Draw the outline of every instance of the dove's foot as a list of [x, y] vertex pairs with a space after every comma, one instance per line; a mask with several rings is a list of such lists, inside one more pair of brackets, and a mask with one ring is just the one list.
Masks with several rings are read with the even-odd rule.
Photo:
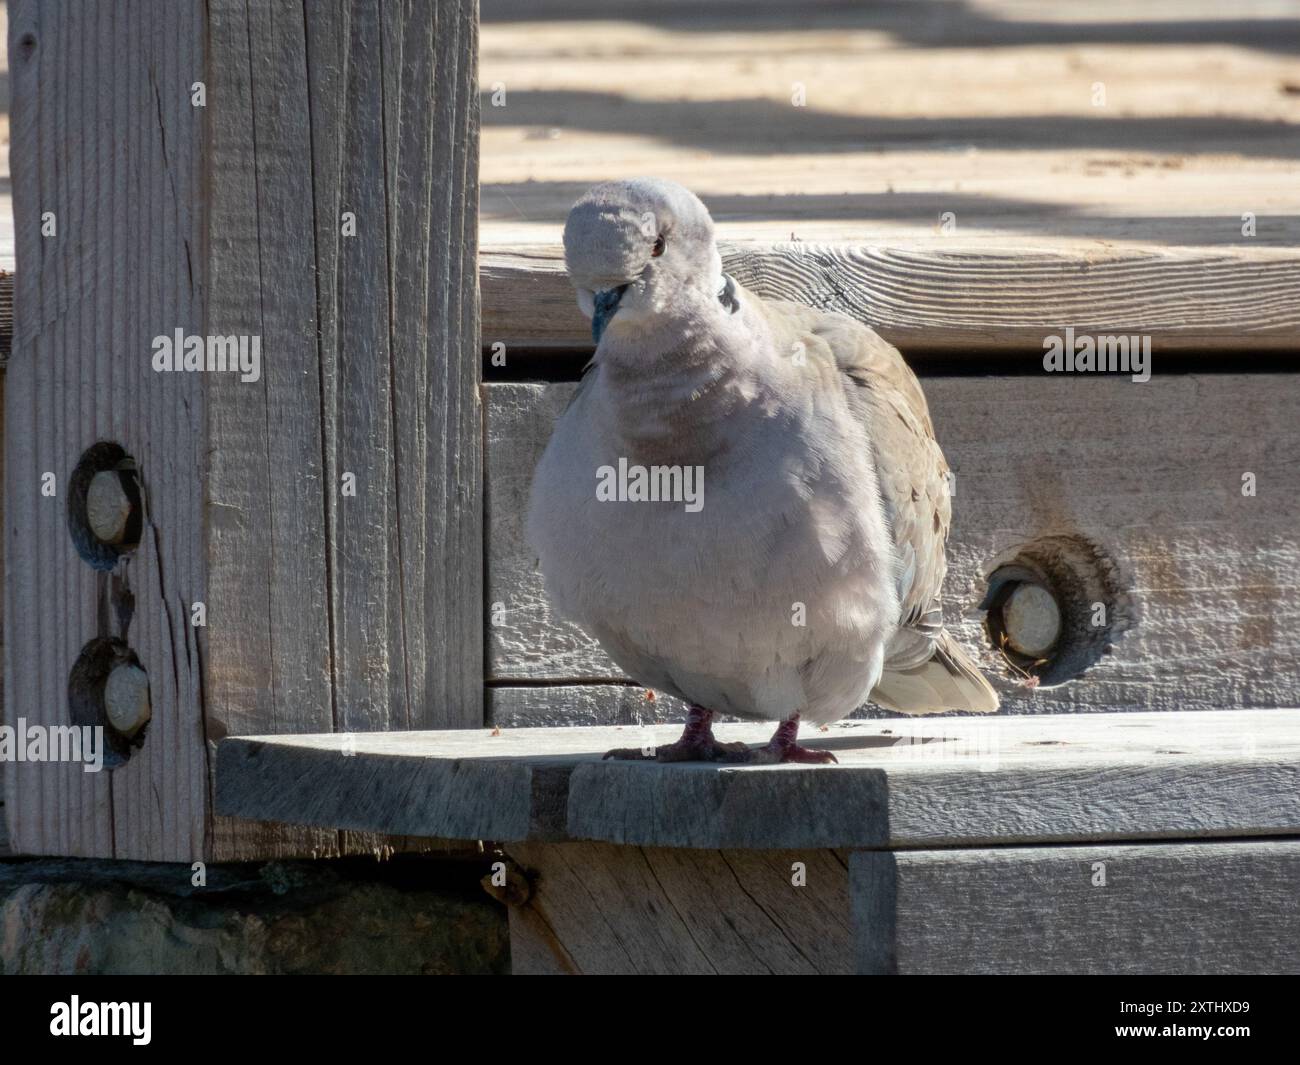
[[746, 751], [746, 756], [740, 759], [727, 758], [731, 761], [742, 761], [748, 764], [804, 763], [809, 764], [837, 764], [838, 760], [830, 751], [810, 749], [796, 743], [800, 716], [796, 714], [779, 725], [769, 743], [764, 746]]
[[675, 743], [663, 746], [614, 749], [603, 755], [604, 759], [669, 762], [698, 761], [744, 761], [750, 750], [744, 743], [720, 743], [714, 737], [711, 730], [713, 712], [699, 706], [690, 706], [683, 734]]

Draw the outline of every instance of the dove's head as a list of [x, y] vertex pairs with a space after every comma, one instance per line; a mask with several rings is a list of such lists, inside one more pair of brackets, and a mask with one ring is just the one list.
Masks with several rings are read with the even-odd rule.
[[579, 307], [592, 319], [593, 338], [598, 344], [605, 330], [616, 323], [619, 330], [645, 328], [666, 314], [690, 315], [695, 307], [715, 303], [722, 281], [721, 260], [715, 244], [713, 222], [703, 203], [689, 190], [672, 182], [645, 178], [601, 184], [589, 190], [571, 209], [564, 230], [566, 268], [577, 291]]

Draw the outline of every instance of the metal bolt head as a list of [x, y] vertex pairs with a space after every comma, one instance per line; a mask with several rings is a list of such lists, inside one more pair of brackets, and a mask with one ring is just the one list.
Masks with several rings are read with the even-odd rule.
[[1061, 613], [1059, 605], [1051, 592], [1041, 585], [1026, 582], [1018, 585], [1009, 596], [1002, 610], [1003, 623], [1008, 643], [1013, 650], [1028, 657], [1038, 659], [1055, 647], [1061, 632]]
[[120, 663], [112, 669], [105, 682], [104, 695], [104, 706], [109, 721], [115, 730], [126, 737], [132, 736], [151, 719], [151, 705], [147, 673], [136, 664]]
[[123, 486], [120, 473], [115, 470], [101, 470], [92, 477], [87, 490], [86, 507], [87, 524], [97, 539], [106, 544], [119, 544], [123, 541], [129, 522], [132, 510], [132, 503]]

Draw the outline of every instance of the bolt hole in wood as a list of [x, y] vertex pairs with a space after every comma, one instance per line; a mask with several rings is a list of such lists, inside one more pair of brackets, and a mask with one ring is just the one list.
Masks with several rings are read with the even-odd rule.
[[987, 590], [980, 608], [986, 611], [986, 630], [993, 647], [1001, 653], [1015, 674], [1046, 688], [1078, 678], [1110, 651], [1116, 639], [1130, 627], [1133, 614], [1131, 600], [1123, 588], [1118, 565], [1099, 544], [1078, 536], [1050, 536], [1031, 541], [1003, 554], [988, 567]]
[[111, 770], [126, 763], [134, 750], [143, 745], [151, 717], [151, 703], [148, 675], [134, 651], [118, 637], [97, 637], [84, 646], [69, 675], [68, 694], [71, 725], [101, 727], [104, 731], [104, 766]]
[[143, 512], [137, 467], [133, 459], [116, 443], [101, 440], [83, 453], [70, 477], [67, 510], [69, 532], [79, 556], [95, 569], [106, 572], [114, 569], [119, 559], [137, 548], [142, 532]]

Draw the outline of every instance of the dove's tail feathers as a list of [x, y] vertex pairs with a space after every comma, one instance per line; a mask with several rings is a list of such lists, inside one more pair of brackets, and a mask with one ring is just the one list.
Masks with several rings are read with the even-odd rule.
[[924, 714], [960, 710], [977, 713], [993, 713], [999, 708], [999, 696], [974, 662], [947, 632], [943, 632], [936, 643], [933, 656], [925, 663], [905, 670], [885, 671], [870, 695], [870, 701], [883, 708], [907, 714]]

